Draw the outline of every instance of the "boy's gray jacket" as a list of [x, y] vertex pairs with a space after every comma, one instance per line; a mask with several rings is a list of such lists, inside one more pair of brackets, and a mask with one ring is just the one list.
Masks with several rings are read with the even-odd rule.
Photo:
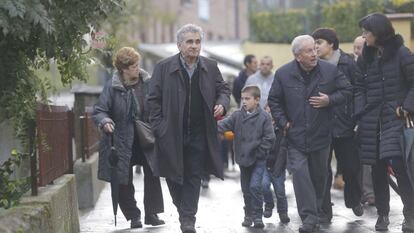
[[260, 107], [258, 107], [256, 112], [249, 114], [243, 109], [237, 110], [230, 116], [218, 122], [218, 130], [221, 134], [226, 131], [233, 131], [235, 135], [234, 140], [236, 162], [241, 166], [246, 167], [253, 165], [258, 160], [262, 160], [266, 159], [273, 144], [275, 139], [275, 135], [272, 124], [271, 116]]

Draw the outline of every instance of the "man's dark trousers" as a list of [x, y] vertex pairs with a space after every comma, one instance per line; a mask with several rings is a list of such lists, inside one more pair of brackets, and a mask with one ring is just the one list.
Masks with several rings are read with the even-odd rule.
[[346, 208], [351, 208], [356, 206], [360, 203], [362, 194], [361, 183], [360, 184], [361, 176], [361, 165], [354, 137], [344, 137], [342, 138], [334, 138], [331, 145], [331, 150], [328, 162], [328, 170], [327, 185], [325, 189], [325, 195], [322, 209], [327, 218], [332, 219], [332, 207], [330, 191], [332, 182], [332, 173], [331, 164], [332, 154], [334, 150], [335, 155], [339, 164], [341, 164], [343, 177], [345, 183], [344, 190], [344, 199]]
[[318, 214], [322, 205], [323, 198], [326, 185], [327, 173], [327, 164], [329, 155], [330, 147], [328, 146], [319, 150], [305, 153], [298, 150], [288, 145], [287, 168], [292, 175], [293, 185], [299, 214], [302, 220], [303, 224], [315, 225], [319, 223]]
[[205, 173], [205, 162], [208, 151], [206, 135], [204, 130], [197, 130], [197, 133], [190, 134], [184, 136], [184, 175], [183, 184], [177, 183], [169, 179], [166, 180], [173, 202], [176, 207], [179, 214], [179, 219], [182, 224], [184, 222], [194, 224], [196, 220], [195, 216], [197, 212], [200, 192], [201, 178]]

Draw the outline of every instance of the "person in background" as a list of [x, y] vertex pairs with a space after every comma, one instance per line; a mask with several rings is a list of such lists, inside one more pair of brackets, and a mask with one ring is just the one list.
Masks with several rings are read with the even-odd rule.
[[[288, 204], [286, 196], [285, 187], [284, 182], [285, 184], [286, 175], [283, 171], [279, 176], [275, 176], [267, 169], [265, 169], [262, 182], [263, 189], [264, 205], [264, 210], [263, 215], [265, 218], [269, 218], [272, 216], [272, 212], [275, 205], [271, 188], [272, 183], [277, 201], [277, 209], [279, 216], [280, 221], [283, 223], [287, 223], [291, 220], [288, 216]], [[249, 77], [246, 82], [246, 86], [254, 85], [258, 86], [261, 92], [260, 105], [265, 111], [270, 113], [267, 102], [270, 89], [274, 79], [274, 73], [272, 72], [273, 66], [273, 59], [269, 56], [265, 56], [260, 59], [259, 71]], [[277, 153], [272, 151], [271, 153]]]
[[374, 228], [378, 231], [387, 231], [390, 222], [388, 217], [390, 209], [389, 203], [390, 199], [389, 181], [387, 171], [393, 171], [397, 180], [400, 197], [404, 206], [403, 211], [404, 219], [402, 226], [402, 232], [414, 232], [414, 192], [406, 170], [401, 143], [401, 139], [405, 120], [402, 116], [408, 113], [414, 114], [414, 54], [405, 46], [401, 35], [396, 34], [391, 22], [383, 13], [373, 13], [362, 18], [359, 22], [359, 26], [362, 30], [362, 36], [365, 40], [362, 55], [358, 57], [357, 64], [360, 71], [355, 83], [355, 118], [357, 119], [359, 143], [361, 161], [365, 164], [372, 166], [372, 175], [375, 197], [375, 205], [377, 209], [378, 218]]
[[165, 222], [159, 218], [157, 214], [164, 211], [162, 191], [159, 178], [154, 176], [151, 167], [154, 165], [151, 163], [152, 149], [145, 149], [141, 147], [137, 141], [137, 136], [134, 126], [136, 118], [145, 122], [148, 122], [148, 113], [145, 101], [145, 96], [148, 90], [148, 84], [150, 80], [149, 74], [139, 67], [140, 54], [133, 48], [129, 47], [123, 47], [114, 55], [114, 66], [116, 70], [111, 79], [106, 84], [97, 102], [94, 107], [93, 117], [96, 124], [99, 128], [105, 132], [101, 139], [100, 145], [98, 171], [98, 178], [110, 182], [111, 178], [109, 159], [111, 151], [111, 133], [116, 150], [117, 149], [119, 160], [117, 169], [119, 181], [119, 206], [126, 219], [131, 221], [131, 228], [142, 228], [141, 216], [141, 212], [137, 205], [134, 195], [135, 191], [132, 176], [133, 176], [132, 167], [137, 164], [142, 165], [144, 172], [144, 196], [145, 224], [152, 225], [161, 225]]
[[260, 89], [256, 86], [245, 86], [241, 92], [241, 101], [242, 107], [226, 118], [218, 122], [218, 130], [220, 134], [226, 131], [233, 131], [235, 135], [234, 139], [236, 163], [240, 166], [240, 175], [241, 187], [243, 195], [245, 216], [241, 226], [249, 227], [253, 224], [254, 228], [264, 228], [264, 224], [262, 220], [263, 205], [262, 186], [263, 174], [266, 169], [266, 161], [273, 143], [275, 139], [275, 135], [273, 130], [271, 116], [260, 107], [260, 100], [261, 96]]
[[[352, 208], [353, 212], [356, 216], [362, 216], [364, 211], [361, 202], [360, 204], [362, 192], [360, 184], [360, 175], [361, 169], [357, 146], [354, 137], [355, 122], [353, 119], [353, 95], [349, 95], [346, 99], [344, 103], [333, 107], [333, 128], [331, 149], [328, 164], [328, 177], [322, 209], [324, 215], [321, 222], [327, 223], [331, 222], [332, 216], [331, 189], [332, 175], [331, 160], [334, 152], [337, 162], [337, 169], [341, 168], [344, 185], [344, 199], [346, 208]], [[343, 52], [339, 47], [339, 40], [334, 29], [330, 28], [318, 28], [311, 34], [315, 40], [316, 48], [319, 59], [326, 61], [336, 66], [345, 76], [352, 85], [354, 82], [357, 67], [355, 62], [351, 56]], [[338, 174], [335, 174], [335, 184]]]
[[[371, 205], [369, 206], [375, 205], [375, 197], [373, 188], [372, 175], [372, 170], [370, 165], [362, 165], [362, 183], [361, 181], [363, 194], [362, 193], [361, 203]], [[362, 51], [364, 46], [365, 40], [362, 36], [357, 36], [354, 41], [353, 48], [354, 60], [357, 61], [357, 58], [362, 55]]]
[[364, 46], [365, 40], [362, 36], [359, 36], [355, 38], [353, 44], [353, 50], [354, 60], [356, 61], [358, 57], [362, 55], [362, 51]]
[[157, 176], [166, 177], [167, 184], [174, 204], [176, 206], [179, 217], [181, 232], [192, 233], [196, 232], [195, 225], [201, 186], [201, 178], [206, 175], [211, 174], [223, 179], [223, 162], [218, 151], [217, 128], [216, 118], [225, 115], [230, 99], [230, 90], [227, 84], [223, 79], [216, 61], [200, 56], [200, 52], [204, 34], [199, 26], [192, 24], [186, 24], [177, 31], [177, 45], [179, 53], [161, 61], [155, 66], [150, 84], [150, 89], [147, 99], [150, 110], [150, 122], [155, 138], [155, 164], [154, 172]]
[[269, 95], [268, 102], [273, 118], [277, 126], [285, 132], [287, 140], [287, 170], [291, 173], [299, 215], [302, 221], [302, 225], [299, 229], [299, 233], [316, 232], [319, 228], [319, 217], [325, 190], [328, 172], [328, 162], [332, 133], [333, 106], [342, 104], [352, 93], [352, 87], [346, 77], [338, 70], [336, 66], [322, 60], [318, 60], [314, 39], [308, 35], [301, 35], [292, 40], [292, 49], [294, 60], [284, 65], [277, 70]]
[[245, 83], [249, 76], [253, 74], [257, 71], [258, 64], [257, 60], [255, 56], [251, 54], [249, 54], [245, 56], [243, 63], [245, 67], [239, 74], [235, 79], [233, 83], [232, 94], [238, 106], [240, 106], [241, 90], [245, 85]]

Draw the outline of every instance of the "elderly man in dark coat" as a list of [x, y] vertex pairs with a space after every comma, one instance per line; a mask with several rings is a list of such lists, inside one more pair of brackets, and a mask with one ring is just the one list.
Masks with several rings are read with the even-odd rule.
[[159, 62], [154, 69], [153, 77], [150, 83], [150, 91], [147, 98], [150, 108], [150, 122], [156, 139], [155, 148], [155, 163], [154, 174], [167, 178], [167, 182], [173, 202], [177, 208], [182, 232], [196, 232], [194, 227], [200, 191], [201, 177], [207, 173], [223, 178], [223, 164], [218, 152], [217, 127], [215, 117], [222, 116], [229, 103], [230, 90], [223, 79], [215, 61], [199, 56], [203, 34], [202, 29], [196, 25], [188, 24], [177, 31], [177, 45], [180, 52], [173, 56]]
[[295, 38], [292, 42], [292, 49], [295, 59], [277, 70], [269, 95], [268, 104], [277, 125], [284, 130], [287, 137], [288, 147], [287, 167], [292, 176], [298, 211], [303, 223], [299, 229], [301, 233], [317, 231], [319, 224], [318, 215], [321, 208], [327, 176], [327, 165], [332, 137], [332, 106], [343, 103], [346, 97], [351, 95], [352, 88], [348, 80], [335, 66], [324, 61], [318, 60], [315, 48], [314, 39], [306, 34]]

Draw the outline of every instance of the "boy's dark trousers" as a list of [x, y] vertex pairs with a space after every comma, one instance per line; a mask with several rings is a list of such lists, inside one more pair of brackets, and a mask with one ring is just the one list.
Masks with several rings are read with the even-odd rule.
[[334, 150], [337, 161], [341, 164], [342, 172], [345, 185], [344, 186], [344, 199], [346, 208], [351, 208], [356, 206], [360, 204], [361, 199], [362, 195], [361, 182], [361, 165], [357, 149], [357, 146], [353, 137], [344, 137], [342, 138], [333, 138], [328, 163], [328, 174], [324, 197], [322, 206], [322, 210], [326, 218], [331, 219], [332, 217], [332, 212], [331, 193], [330, 193], [332, 181], [332, 172], [331, 163], [333, 152]]
[[245, 217], [251, 217], [253, 221], [256, 219], [262, 219], [263, 212], [262, 205], [263, 201], [262, 186], [263, 175], [266, 168], [266, 160], [257, 160], [252, 166], [246, 167], [240, 166], [240, 174], [241, 186], [245, 207]]

